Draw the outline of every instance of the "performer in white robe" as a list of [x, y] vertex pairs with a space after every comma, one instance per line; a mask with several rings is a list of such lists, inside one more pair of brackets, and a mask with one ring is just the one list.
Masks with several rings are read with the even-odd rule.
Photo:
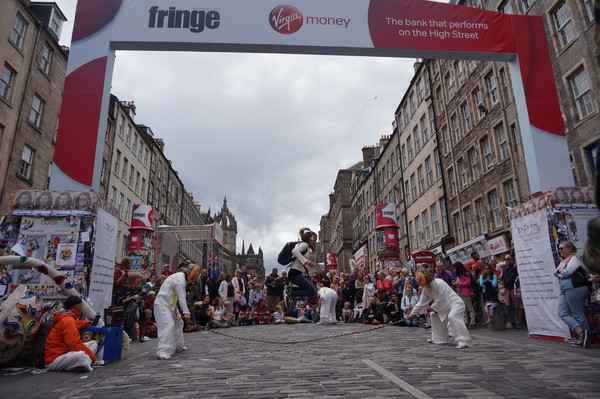
[[320, 310], [320, 320], [317, 324], [336, 324], [336, 315], [335, 310], [338, 299], [338, 295], [335, 290], [327, 287], [323, 287], [319, 289], [318, 294], [321, 303]]
[[463, 319], [465, 308], [464, 302], [446, 282], [438, 278], [435, 278], [432, 270], [428, 269], [419, 269], [416, 273], [418, 282], [424, 289], [418, 302], [407, 319], [411, 320], [433, 300], [431, 316], [432, 343], [437, 344], [448, 344], [449, 327], [455, 335], [456, 347], [460, 349], [471, 347], [472, 343], [471, 337], [464, 323]]
[[184, 323], [178, 309], [177, 305], [178, 303], [185, 321], [190, 321], [190, 312], [187, 306], [186, 299], [186, 282], [195, 282], [199, 275], [200, 269], [200, 265], [192, 265], [187, 268], [183, 268], [178, 272], [171, 275], [164, 281], [156, 297], [154, 305], [154, 312], [157, 328], [158, 341], [157, 354], [157, 359], [170, 359], [175, 352], [180, 352], [187, 349], [184, 343], [183, 327]]

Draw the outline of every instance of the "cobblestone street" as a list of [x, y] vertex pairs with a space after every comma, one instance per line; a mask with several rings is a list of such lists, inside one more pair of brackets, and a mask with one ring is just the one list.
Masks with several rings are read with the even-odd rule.
[[[0, 369], [0, 381], [3, 398], [92, 398], [96, 399], [143, 398], [392, 398], [400, 397], [433, 398], [567, 398], [597, 398], [600, 391], [600, 345], [596, 344], [587, 349], [527, 337], [526, 330], [493, 331], [482, 328], [473, 331], [474, 348], [459, 350], [452, 345], [439, 346], [425, 343], [430, 333], [423, 329], [390, 326], [372, 331], [300, 344], [287, 345], [247, 341], [203, 331], [185, 335], [188, 350], [167, 361], [155, 360], [156, 339], [143, 343], [132, 343], [130, 350], [124, 352], [122, 360], [96, 369], [90, 373], [52, 372], [34, 374], [32, 369], [20, 370]], [[290, 342], [337, 335], [367, 329], [363, 324], [345, 324], [334, 326], [298, 324], [242, 327], [218, 331], [252, 339]]]

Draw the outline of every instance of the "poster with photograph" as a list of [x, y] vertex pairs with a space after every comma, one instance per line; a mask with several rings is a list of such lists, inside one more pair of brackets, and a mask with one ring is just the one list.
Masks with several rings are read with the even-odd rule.
[[41, 216], [50, 216], [53, 206], [55, 200], [54, 195], [52, 191], [41, 191], [37, 192], [33, 207], [34, 214]]
[[77, 243], [60, 242], [57, 246], [56, 252], [55, 269], [74, 269], [76, 260], [77, 248]]
[[73, 192], [69, 191], [63, 191], [57, 194], [54, 203], [52, 211], [52, 215], [63, 216], [70, 215], [73, 207]]
[[21, 216], [7, 215], [9, 216], [4, 216], [0, 222], [0, 240], [11, 241], [16, 241], [19, 235], [20, 226], [21, 220]]
[[16, 193], [12, 209], [12, 213], [16, 215], [27, 215], [31, 214], [34, 204], [36, 192], [35, 190], [21, 190]]

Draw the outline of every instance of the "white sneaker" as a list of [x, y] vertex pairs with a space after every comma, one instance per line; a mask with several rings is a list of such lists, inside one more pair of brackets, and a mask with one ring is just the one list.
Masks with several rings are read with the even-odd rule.
[[468, 348], [471, 346], [464, 344], [457, 344], [456, 347], [458, 349], [463, 349]]
[[157, 359], [162, 360], [167, 360], [171, 358], [171, 356], [165, 355], [161, 355], [157, 356]]
[[143, 341], [149, 341], [150, 339], [150, 337], [146, 336], [145, 335], [143, 339], [145, 340]]
[[176, 350], [177, 353], [182, 352], [188, 349], [187, 348], [186, 346], [181, 347], [183, 348], [177, 349]]

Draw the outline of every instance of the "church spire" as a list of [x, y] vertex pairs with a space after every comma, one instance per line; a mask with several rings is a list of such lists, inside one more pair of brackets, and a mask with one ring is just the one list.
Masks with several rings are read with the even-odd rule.
[[245, 241], [243, 240], [241, 255], [244, 256], [245, 254]]

